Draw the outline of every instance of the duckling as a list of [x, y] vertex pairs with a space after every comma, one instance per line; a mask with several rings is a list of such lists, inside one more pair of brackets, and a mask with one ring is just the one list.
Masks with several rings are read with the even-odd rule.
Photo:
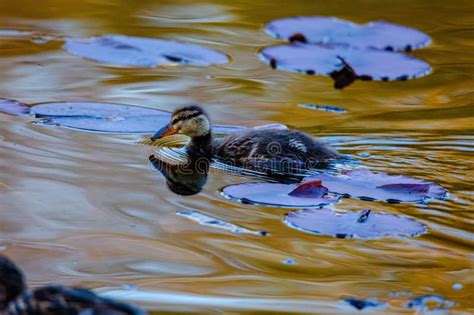
[[84, 314], [99, 315], [145, 315], [145, 312], [135, 307], [109, 299], [101, 298], [94, 293], [86, 289], [60, 286], [54, 285], [42, 287], [27, 291], [24, 276], [21, 270], [6, 255], [0, 255], [0, 314], [9, 315], [80, 315]]
[[187, 147], [188, 154], [192, 159], [205, 158], [214, 158], [230, 165], [253, 169], [258, 169], [266, 172], [275, 171], [279, 173], [285, 173], [296, 169], [300, 170], [314, 167], [340, 157], [336, 150], [300, 131], [281, 129], [252, 129], [232, 135], [220, 140], [212, 141], [211, 124], [208, 116], [202, 108], [196, 105], [190, 105], [175, 110], [169, 123], [152, 136], [152, 140], [165, 137], [176, 133], [188, 136], [192, 139]]

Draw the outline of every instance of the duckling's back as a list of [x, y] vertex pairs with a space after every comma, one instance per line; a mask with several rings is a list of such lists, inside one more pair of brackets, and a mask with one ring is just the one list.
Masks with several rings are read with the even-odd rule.
[[283, 163], [293, 163], [305, 168], [313, 167], [317, 164], [327, 162], [340, 156], [336, 151], [325, 144], [300, 131], [275, 129], [254, 130], [232, 135], [219, 142], [214, 145], [214, 156], [227, 164], [250, 168], [261, 164], [271, 165], [275, 168], [280, 169]]

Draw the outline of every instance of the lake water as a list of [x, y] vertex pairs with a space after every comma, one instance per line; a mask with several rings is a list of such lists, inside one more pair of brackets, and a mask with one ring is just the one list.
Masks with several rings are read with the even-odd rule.
[[[30, 103], [50, 101], [90, 100], [132, 104], [168, 110], [189, 102], [201, 103], [215, 121], [268, 120], [284, 124], [327, 140], [343, 153], [355, 156], [365, 168], [426, 179], [444, 186], [451, 194], [450, 200], [435, 201], [425, 205], [374, 203], [348, 199], [334, 207], [341, 209], [382, 211], [411, 217], [427, 225], [430, 233], [416, 238], [368, 240], [339, 239], [308, 234], [292, 229], [281, 222], [288, 209], [239, 204], [220, 196], [222, 186], [249, 180], [212, 171], [201, 194], [188, 197], [177, 196], [166, 188], [165, 179], [148, 164], [149, 148], [135, 143], [145, 139], [146, 135], [105, 135], [30, 124], [31, 117], [0, 116], [0, 251], [12, 256], [25, 271], [31, 287], [52, 283], [86, 286], [145, 306], [151, 310], [175, 312], [273, 312], [344, 313], [352, 310], [340, 302], [344, 297], [372, 298], [391, 303], [392, 307], [383, 311], [388, 314], [413, 313], [402, 307], [409, 297], [437, 293], [458, 304], [451, 311], [458, 314], [474, 313], [474, 231], [473, 227], [474, 175], [474, 4], [470, 1], [214, 1], [90, 0], [86, 1], [34, 0], [0, 0], [0, 30], [33, 31], [40, 35], [0, 33], [0, 96]], [[263, 25], [272, 19], [298, 15], [334, 16], [361, 23], [379, 19], [413, 27], [431, 35], [433, 44], [412, 54], [430, 63], [434, 72], [424, 78], [402, 82], [357, 82], [343, 90], [334, 90], [330, 78], [275, 71], [255, 57], [261, 48], [278, 42], [262, 32]], [[150, 69], [108, 67], [67, 54], [61, 47], [63, 38], [102, 35], [120, 34], [171, 39], [218, 49], [232, 57], [231, 63], [210, 67], [179, 66]], [[252, 230], [267, 230], [271, 236], [240, 234], [201, 225], [175, 213], [192, 209]], [[347, 113], [317, 111], [297, 106], [304, 103], [343, 107]]]

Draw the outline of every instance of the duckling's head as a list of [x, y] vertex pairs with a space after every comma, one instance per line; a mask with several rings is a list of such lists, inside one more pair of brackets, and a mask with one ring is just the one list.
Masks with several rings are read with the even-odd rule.
[[8, 304], [22, 293], [26, 288], [25, 282], [23, 274], [15, 264], [9, 258], [4, 255], [0, 255], [0, 311], [6, 308]]
[[153, 140], [176, 134], [182, 134], [192, 138], [196, 138], [210, 135], [211, 129], [211, 125], [208, 117], [202, 108], [196, 105], [190, 105], [178, 109], [173, 112], [170, 123], [155, 133], [151, 139]]

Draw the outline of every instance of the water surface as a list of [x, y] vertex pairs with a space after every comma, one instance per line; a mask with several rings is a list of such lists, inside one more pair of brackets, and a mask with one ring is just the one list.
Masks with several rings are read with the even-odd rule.
[[[0, 116], [0, 249], [13, 257], [25, 270], [31, 287], [53, 282], [112, 290], [131, 284], [139, 290], [124, 296], [154, 310], [183, 311], [263, 311], [339, 313], [352, 311], [338, 301], [347, 296], [363, 298], [374, 297], [395, 305], [385, 313], [413, 312], [403, 309], [404, 295], [440, 294], [459, 304], [452, 311], [468, 314], [474, 312], [473, 258], [473, 169], [474, 60], [473, 19], [474, 6], [471, 1], [260, 1], [104, 1], [6, 0], [0, 1], [0, 29], [20, 31], [0, 33], [0, 96], [32, 103], [48, 101], [100, 101], [133, 104], [167, 110], [188, 102], [200, 102], [216, 121], [271, 120], [299, 129], [333, 143], [342, 153], [354, 155], [369, 169], [433, 180], [449, 190], [453, 198], [424, 205], [372, 203], [348, 199], [335, 207], [342, 209], [383, 211], [412, 217], [428, 226], [429, 233], [417, 238], [369, 240], [338, 239], [301, 233], [281, 223], [286, 209], [237, 204], [220, 196], [220, 188], [246, 179], [212, 171], [201, 194], [189, 197], [176, 196], [166, 188], [165, 179], [148, 164], [149, 148], [135, 144], [146, 136], [106, 135], [32, 125], [29, 117]], [[342, 91], [332, 89], [331, 79], [272, 70], [255, 56], [261, 48], [278, 42], [262, 32], [263, 25], [274, 18], [309, 14], [334, 16], [360, 23], [381, 19], [419, 29], [434, 38], [431, 46], [412, 53], [431, 64], [434, 73], [424, 78], [402, 82], [358, 82]], [[211, 67], [113, 68], [67, 54], [61, 48], [64, 37], [86, 37], [106, 34], [156, 37], [193, 43], [223, 51], [233, 59], [230, 63]], [[201, 225], [175, 213], [189, 208], [251, 230], [270, 232], [269, 236], [238, 234]], [[346, 113], [316, 111], [297, 106], [308, 103], [343, 107]], [[464, 286], [460, 291], [452, 288], [457, 282]]]

